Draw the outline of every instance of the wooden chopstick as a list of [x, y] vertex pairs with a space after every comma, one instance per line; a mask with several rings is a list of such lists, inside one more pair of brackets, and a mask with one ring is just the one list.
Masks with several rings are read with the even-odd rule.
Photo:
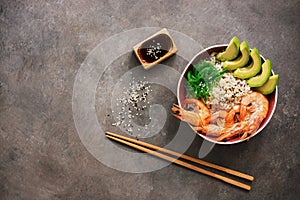
[[234, 170], [224, 167], [214, 164], [186, 155], [175, 152], [174, 151], [162, 148], [148, 143], [140, 141], [130, 138], [117, 134], [110, 132], [106, 132], [106, 135], [109, 135], [122, 139], [150, 148], [154, 150], [157, 150], [174, 156], [179, 157], [183, 159], [191, 161], [202, 165], [205, 166], [222, 171], [229, 174], [242, 178], [247, 180], [252, 181], [254, 180], [254, 177], [235, 170]]
[[[174, 152], [170, 150], [164, 149], [151, 144], [125, 137], [114, 133], [109, 132], [105, 132], [106, 136], [109, 138], [139, 150], [160, 158], [174, 163], [187, 168], [204, 174], [215, 178], [244, 189], [246, 190], [250, 190], [252, 188], [248, 185], [229, 178], [223, 176], [209, 171], [201, 168], [180, 160], [178, 160], [174, 158], [156, 151], [150, 150], [152, 149], [157, 150], [165, 153], [169, 153], [172, 155], [181, 155], [181, 154]], [[184, 159], [187, 158], [192, 162], [197, 161], [198, 164], [204, 163], [206, 167], [207, 166], [216, 169], [226, 172], [230, 171], [230, 174], [234, 175], [236, 174], [231, 172], [236, 172], [236, 171], [223, 167], [213, 164], [194, 158], [184, 155], [180, 156], [178, 156]], [[244, 173], [237, 172], [238, 176], [239, 177], [244, 178], [245, 176], [241, 177], [239, 175]], [[252, 176], [250, 176], [245, 174], [243, 175], [249, 176], [248, 178]]]

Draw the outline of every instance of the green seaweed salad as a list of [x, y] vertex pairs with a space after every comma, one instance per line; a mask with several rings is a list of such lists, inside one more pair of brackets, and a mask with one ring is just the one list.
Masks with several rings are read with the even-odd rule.
[[187, 93], [190, 98], [201, 98], [205, 101], [206, 101], [209, 94], [212, 89], [216, 83], [217, 82], [219, 81], [222, 76], [227, 70], [225, 69], [221, 71], [218, 71], [211, 62], [205, 61], [203, 60], [198, 63], [192, 67], [192, 68], [187, 74], [187, 82], [186, 87]]

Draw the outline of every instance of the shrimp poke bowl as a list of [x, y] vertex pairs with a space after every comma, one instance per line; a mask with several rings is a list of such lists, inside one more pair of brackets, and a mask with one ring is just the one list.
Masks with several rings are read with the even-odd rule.
[[233, 144], [248, 140], [259, 133], [269, 122], [275, 110], [278, 93], [277, 85], [278, 81], [278, 74], [273, 73], [271, 61], [263, 57], [256, 48], [250, 49], [246, 41], [240, 42], [236, 36], [232, 38], [229, 44], [211, 46], [198, 53], [188, 64], [184, 70], [179, 80], [177, 91], [178, 103], [173, 105], [172, 110], [173, 116], [183, 121], [188, 123], [193, 130], [204, 139], [217, 144]]

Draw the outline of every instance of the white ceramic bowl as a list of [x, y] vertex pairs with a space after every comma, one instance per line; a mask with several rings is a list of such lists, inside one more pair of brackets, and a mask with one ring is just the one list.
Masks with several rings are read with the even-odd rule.
[[[216, 52], [220, 52], [225, 50], [227, 46], [227, 44], [223, 44], [221, 45], [217, 45], [211, 46], [203, 50], [194, 56], [194, 57], [188, 64], [181, 75], [180, 79], [179, 80], [177, 91], [177, 95], [179, 104], [179, 106], [182, 106], [182, 103], [185, 98], [186, 92], [184, 85], [185, 85], [186, 77], [188, 71], [192, 69], [192, 66], [200, 61], [205, 59], [209, 59], [211, 53]], [[269, 108], [268, 113], [266, 117], [262, 122], [260, 126], [256, 132], [254, 133], [252, 137], [256, 135], [262, 131], [264, 127], [268, 124], [275, 110], [277, 102], [278, 90], [277, 85], [275, 90], [274, 90], [272, 94], [267, 95], [267, 97], [269, 101]], [[203, 134], [197, 132], [197, 134], [206, 140], [207, 140], [214, 143], [221, 144], [233, 144], [237, 143], [242, 142], [249, 139], [250, 138], [242, 139], [236, 138], [226, 141], [222, 142], [218, 142], [215, 138], [207, 136]], [[260, 57], [264, 60], [266, 59], [262, 56]], [[272, 74], [274, 74], [273, 70], [272, 69]]]

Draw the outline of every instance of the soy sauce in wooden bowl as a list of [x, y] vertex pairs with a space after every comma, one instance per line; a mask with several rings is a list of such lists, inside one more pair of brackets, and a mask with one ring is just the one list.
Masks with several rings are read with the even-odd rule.
[[139, 55], [143, 62], [152, 63], [158, 60], [169, 52], [172, 47], [172, 42], [171, 38], [167, 35], [162, 33], [153, 37], [146, 41], [139, 47], [138, 52]]

